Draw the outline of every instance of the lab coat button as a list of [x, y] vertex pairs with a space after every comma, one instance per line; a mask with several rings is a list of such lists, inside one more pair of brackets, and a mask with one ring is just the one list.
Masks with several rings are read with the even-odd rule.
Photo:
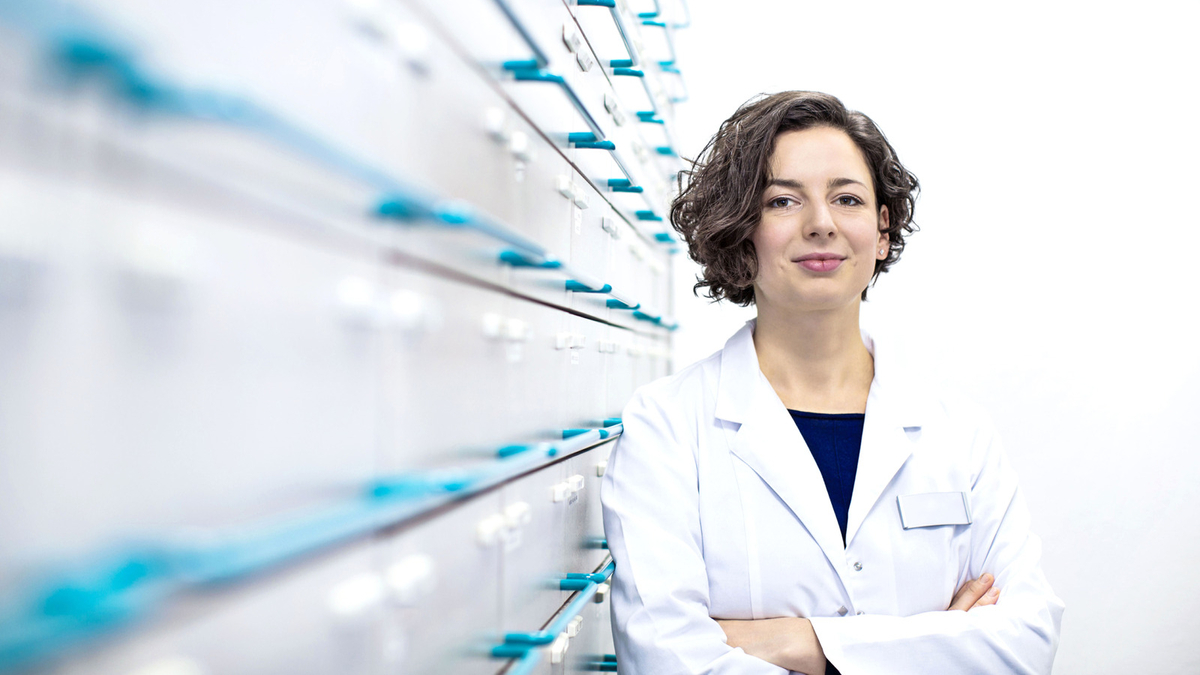
[[862, 566], [861, 562], [856, 562], [852, 565], [855, 571], [860, 571], [862, 570]]
[[856, 614], [860, 616], [865, 614], [865, 612], [861, 610], [859, 612], [858, 610]]
[[848, 609], [844, 606], [841, 606], [837, 611], [840, 616], [844, 616], [848, 613]]

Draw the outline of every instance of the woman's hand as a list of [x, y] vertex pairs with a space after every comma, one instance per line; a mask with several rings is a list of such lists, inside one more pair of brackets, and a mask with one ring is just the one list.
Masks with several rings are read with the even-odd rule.
[[957, 592], [946, 611], [955, 610], [968, 611], [972, 608], [995, 604], [998, 598], [1000, 589], [993, 586], [994, 578], [991, 574], [986, 573], [977, 579], [967, 581]]
[[716, 620], [727, 636], [727, 644], [732, 647], [739, 647], [746, 653], [783, 668], [808, 675], [825, 675], [826, 658], [809, 619], [786, 617], [760, 620]]

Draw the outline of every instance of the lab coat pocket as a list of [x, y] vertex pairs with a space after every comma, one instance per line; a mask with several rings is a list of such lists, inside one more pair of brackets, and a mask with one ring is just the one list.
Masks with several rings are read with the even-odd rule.
[[896, 577], [897, 598], [901, 615], [946, 609], [953, 597], [969, 558], [969, 530], [971, 521], [969, 502], [965, 493], [960, 491], [912, 492], [896, 496], [892, 536], [896, 558]]
[[897, 501], [902, 525], [905, 530], [909, 529], [947, 525], [969, 525], [972, 521], [966, 492], [929, 492], [899, 495]]

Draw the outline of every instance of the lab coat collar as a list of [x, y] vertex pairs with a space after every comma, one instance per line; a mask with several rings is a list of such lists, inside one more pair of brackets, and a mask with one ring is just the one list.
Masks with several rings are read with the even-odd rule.
[[[763, 383], [769, 385], [759, 366], [752, 336], [757, 320], [752, 319], [728, 339], [721, 353], [719, 388], [715, 412], [716, 418], [741, 424], [751, 408], [751, 397], [755, 389]], [[862, 340], [874, 359], [875, 372], [869, 396], [883, 397], [887, 405], [875, 413], [885, 415], [903, 427], [920, 427], [927, 408], [926, 395], [906, 383], [893, 362], [889, 361], [886, 349], [881, 359], [876, 342], [866, 331], [861, 331]]]
[[[716, 417], [739, 425], [731, 450], [752, 468], [771, 487], [810, 532], [840, 575], [846, 572], [847, 559], [839, 529], [820, 471], [790, 415], [759, 367], [753, 341], [754, 319], [731, 337], [721, 355]], [[880, 357], [874, 340], [864, 332], [864, 343], [875, 358], [875, 375], [868, 395], [863, 436], [847, 528], [847, 546], [892, 478], [913, 452], [911, 434], [920, 432], [922, 399], [908, 390], [902, 378], [891, 376], [888, 363]]]

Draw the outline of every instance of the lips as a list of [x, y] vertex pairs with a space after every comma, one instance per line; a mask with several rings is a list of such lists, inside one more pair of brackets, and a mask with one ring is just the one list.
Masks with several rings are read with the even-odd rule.
[[838, 268], [844, 260], [844, 257], [835, 254], [827, 253], [811, 253], [794, 260], [807, 270], [815, 272], [829, 272]]

